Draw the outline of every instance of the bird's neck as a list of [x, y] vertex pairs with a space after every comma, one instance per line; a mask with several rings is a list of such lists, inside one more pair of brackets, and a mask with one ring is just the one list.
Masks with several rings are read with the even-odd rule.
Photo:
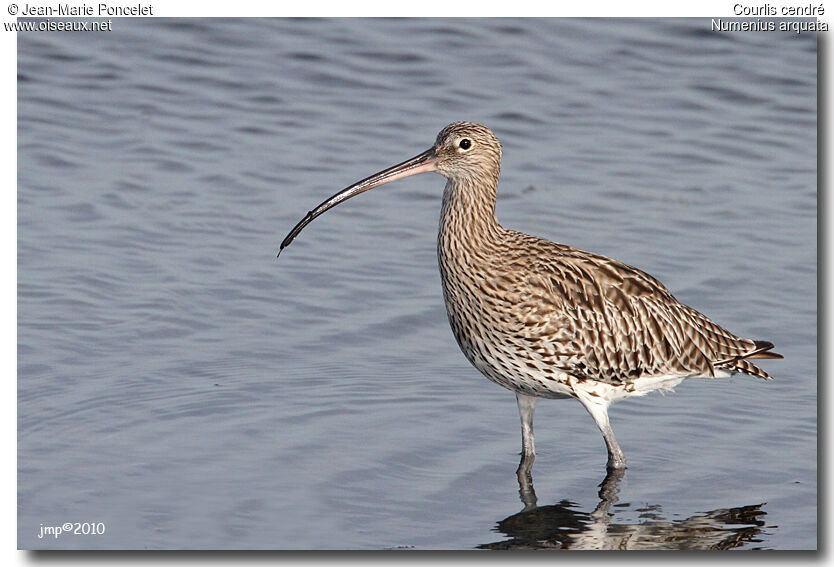
[[499, 240], [504, 229], [499, 224], [495, 214], [497, 175], [495, 177], [483, 178], [450, 179], [447, 183], [443, 196], [438, 244], [441, 254], [462, 254], [484, 252], [492, 249]]

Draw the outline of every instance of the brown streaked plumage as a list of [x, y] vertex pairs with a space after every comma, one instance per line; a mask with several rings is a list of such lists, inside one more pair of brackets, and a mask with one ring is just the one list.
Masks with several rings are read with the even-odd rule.
[[612, 259], [501, 227], [494, 215], [502, 146], [490, 129], [478, 124], [457, 121], [442, 129], [433, 147], [412, 159], [374, 175], [344, 189], [308, 213], [280, 244], [282, 250], [316, 217], [350, 197], [383, 184], [419, 173], [433, 171], [446, 177], [438, 239], [438, 257], [447, 312], [454, 335], [468, 360], [489, 379], [515, 392], [522, 423], [522, 460], [518, 471], [529, 473], [535, 454], [532, 422], [537, 398], [577, 398], [597, 422], [608, 448], [608, 469], [624, 469], [626, 460], [609, 424], [607, 408], [613, 401], [658, 390], [668, 390], [690, 377], [724, 377], [738, 372], [765, 379], [771, 377], [749, 359], [779, 358], [770, 342], [741, 338], [718, 325], [699, 312], [677, 301], [664, 285], [645, 272]]

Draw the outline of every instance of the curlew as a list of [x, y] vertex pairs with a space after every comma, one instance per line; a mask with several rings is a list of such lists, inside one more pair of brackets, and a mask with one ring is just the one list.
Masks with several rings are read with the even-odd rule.
[[738, 337], [694, 309], [679, 302], [660, 281], [638, 269], [606, 257], [502, 227], [494, 214], [502, 153], [500, 142], [489, 128], [475, 123], [457, 122], [444, 127], [431, 148], [413, 158], [368, 177], [335, 194], [307, 214], [284, 239], [279, 249], [286, 248], [307, 224], [326, 211], [351, 197], [381, 185], [423, 172], [436, 172], [447, 178], [442, 200], [437, 248], [445, 305], [453, 333], [466, 358], [488, 379], [516, 393], [522, 432], [522, 456], [518, 471], [529, 473], [535, 454], [533, 430], [534, 409], [538, 398], [575, 398], [585, 407], [600, 429], [608, 451], [608, 470], [625, 469], [626, 460], [609, 422], [608, 407], [614, 401], [659, 390], [670, 390], [687, 378], [716, 378], [741, 373], [764, 379], [771, 377], [749, 360], [783, 357], [771, 351], [773, 343]]

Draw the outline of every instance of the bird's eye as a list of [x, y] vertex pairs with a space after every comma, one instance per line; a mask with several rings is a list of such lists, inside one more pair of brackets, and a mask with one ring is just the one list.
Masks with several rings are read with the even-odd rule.
[[471, 147], [472, 143], [470, 139], [464, 138], [459, 141], [458, 146], [463, 150], [467, 150]]

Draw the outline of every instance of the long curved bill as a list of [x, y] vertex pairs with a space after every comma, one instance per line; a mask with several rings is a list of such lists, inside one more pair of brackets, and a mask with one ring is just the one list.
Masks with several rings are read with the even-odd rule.
[[320, 215], [344, 201], [354, 196], [384, 184], [417, 174], [436, 171], [436, 163], [437, 159], [434, 148], [430, 149], [406, 161], [379, 172], [344, 189], [320, 204], [306, 215], [289, 233], [281, 243], [279, 253], [292, 242], [299, 233], [311, 222]]

